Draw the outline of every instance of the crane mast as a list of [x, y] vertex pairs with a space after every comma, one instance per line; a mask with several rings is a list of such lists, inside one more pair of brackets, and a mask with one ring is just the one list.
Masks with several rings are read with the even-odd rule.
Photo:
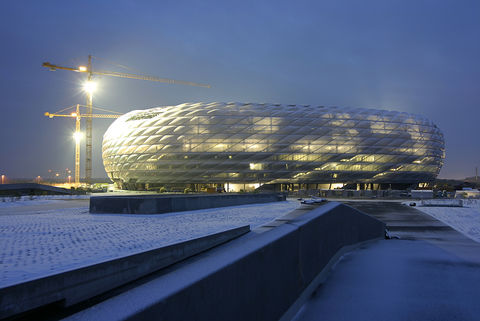
[[[45, 61], [41, 66], [48, 68], [50, 71], [61, 70], [73, 71], [87, 74], [87, 84], [92, 85], [93, 75], [107, 76], [132, 79], [151, 81], [166, 83], [171, 84], [176, 84], [210, 88], [211, 86], [207, 84], [198, 83], [187, 81], [176, 80], [146, 75], [141, 75], [128, 73], [124, 73], [112, 71], [94, 71], [92, 67], [92, 55], [89, 55], [87, 66], [79, 66], [78, 68], [55, 65]], [[92, 116], [93, 96], [93, 91], [91, 87], [90, 90], [86, 90], [86, 101], [87, 113], [82, 116], [86, 118], [86, 150], [85, 173], [85, 179], [87, 184], [90, 185], [92, 176], [92, 120]]]
[[[92, 117], [86, 117], [86, 154], [85, 169], [86, 181], [87, 185], [91, 185], [92, 169]], [[92, 90], [87, 90], [86, 104], [87, 108], [87, 114], [92, 114], [93, 94]], [[92, 72], [91, 55], [88, 56], [87, 75], [87, 84], [91, 84], [92, 78]]]
[[[74, 172], [75, 178], [75, 184], [78, 186], [80, 183], [80, 132], [81, 126], [80, 121], [81, 119], [79, 106], [77, 103], [76, 110], [76, 117], [75, 138], [75, 174]], [[91, 120], [91, 117], [88, 118]]]
[[109, 119], [119, 118], [122, 114], [92, 114], [93, 106], [85, 106], [87, 109], [87, 113], [81, 115], [80, 108], [81, 105], [77, 104], [75, 111], [69, 114], [53, 113], [46, 112], [44, 115], [50, 118], [58, 117], [62, 117], [75, 118], [76, 121], [74, 137], [75, 139], [75, 185], [79, 186], [80, 182], [80, 152], [81, 130], [81, 119], [86, 117], [88, 125], [88, 120], [90, 120], [90, 126], [93, 118], [111, 118]]

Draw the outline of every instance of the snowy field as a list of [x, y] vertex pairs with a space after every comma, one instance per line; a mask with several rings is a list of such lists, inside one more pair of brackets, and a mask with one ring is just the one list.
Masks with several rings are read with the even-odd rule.
[[[237, 227], [249, 224], [252, 229], [289, 213], [298, 207], [298, 201], [286, 201], [273, 203], [248, 205], [155, 215], [140, 215], [90, 214], [87, 207], [48, 210], [16, 215], [14, 206], [8, 214], [0, 215], [0, 288], [9, 285], [32, 279], [121, 257]], [[26, 201], [30, 205], [53, 200], [32, 200]]]
[[476, 208], [476, 209], [480, 210], [480, 199], [464, 199], [463, 202], [464, 207]]
[[44, 204], [48, 204], [61, 203], [66, 200], [74, 200], [89, 199], [91, 195], [46, 195], [44, 196], [30, 196], [8, 197], [0, 197], [0, 208], [6, 208], [22, 206], [27, 206]]
[[463, 207], [423, 207], [421, 206], [415, 207], [419, 210], [441, 221], [475, 241], [480, 243], [480, 200], [475, 199], [467, 200], [463, 200]]

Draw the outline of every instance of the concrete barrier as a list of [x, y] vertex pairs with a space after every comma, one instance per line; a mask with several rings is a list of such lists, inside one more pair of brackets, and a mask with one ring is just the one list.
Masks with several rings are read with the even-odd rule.
[[258, 203], [266, 203], [286, 200], [286, 194], [270, 193], [265, 193], [261, 194], [229, 194], [207, 195], [203, 194], [189, 195], [142, 195], [120, 196], [92, 196], [90, 199], [90, 213], [114, 213], [137, 214], [156, 214], [221, 207], [249, 204]]
[[6, 287], [0, 289], [0, 319], [24, 312], [35, 308], [59, 301], [61, 306], [67, 307], [95, 296], [122, 285], [194, 255], [231, 240], [250, 231], [249, 225], [240, 227], [152, 250], [120, 258], [85, 267]]
[[381, 222], [348, 206], [337, 203], [328, 203], [302, 215], [292, 215], [279, 219], [277, 224], [270, 224], [272, 228], [255, 231], [200, 256], [176, 266], [168, 273], [119, 295], [69, 317], [69, 320], [261, 320], [278, 320], [287, 313], [293, 314], [292, 307], [318, 276], [331, 262], [332, 258], [343, 249], [357, 243], [384, 237], [385, 225]]
[[420, 206], [431, 207], [463, 207], [464, 203], [462, 199], [432, 199], [428, 200], [421, 200], [420, 202]]

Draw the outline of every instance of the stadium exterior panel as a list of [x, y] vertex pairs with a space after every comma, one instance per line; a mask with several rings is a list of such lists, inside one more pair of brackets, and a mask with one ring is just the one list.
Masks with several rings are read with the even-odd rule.
[[433, 181], [440, 171], [444, 157], [444, 139], [441, 130], [425, 117], [401, 112], [369, 109], [296, 105], [237, 103], [215, 103], [187, 103], [179, 105], [132, 111], [115, 120], [104, 135], [102, 153], [104, 165], [108, 176], [120, 186], [134, 186], [140, 184], [192, 184], [257, 183], [261, 184], [292, 183], [368, 183], [413, 184]]

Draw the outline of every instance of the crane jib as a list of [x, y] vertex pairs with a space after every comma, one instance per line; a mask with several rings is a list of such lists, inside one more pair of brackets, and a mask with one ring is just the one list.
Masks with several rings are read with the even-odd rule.
[[[75, 68], [51, 64], [50, 62], [45, 62], [41, 65], [52, 71], [59, 70], [65, 70], [79, 72], [87, 74], [87, 85], [89, 84], [93, 75], [100, 75], [125, 78], [160, 82], [172, 84], [177, 84], [210, 88], [211, 86], [207, 84], [203, 84], [185, 81], [176, 80], [145, 75], [141, 75], [111, 71], [94, 71], [92, 67], [92, 56], [88, 55], [88, 64], [85, 66], [80, 66]], [[80, 115], [79, 110], [78, 112], [79, 105], [77, 105], [77, 111], [76, 115], [53, 114], [45, 115], [51, 118], [56, 117], [76, 117], [77, 121], [77, 127], [76, 132], [79, 132], [80, 118], [86, 118], [87, 127], [86, 130], [86, 160], [85, 177], [87, 184], [90, 184], [92, 169], [92, 118], [117, 118], [120, 116], [108, 115], [104, 115], [92, 114], [92, 89], [87, 89], [87, 113]], [[75, 181], [77, 185], [79, 182], [79, 171], [77, 170], [79, 165], [79, 149], [78, 145], [79, 139], [76, 139], [76, 157], [75, 164], [76, 168]]]

